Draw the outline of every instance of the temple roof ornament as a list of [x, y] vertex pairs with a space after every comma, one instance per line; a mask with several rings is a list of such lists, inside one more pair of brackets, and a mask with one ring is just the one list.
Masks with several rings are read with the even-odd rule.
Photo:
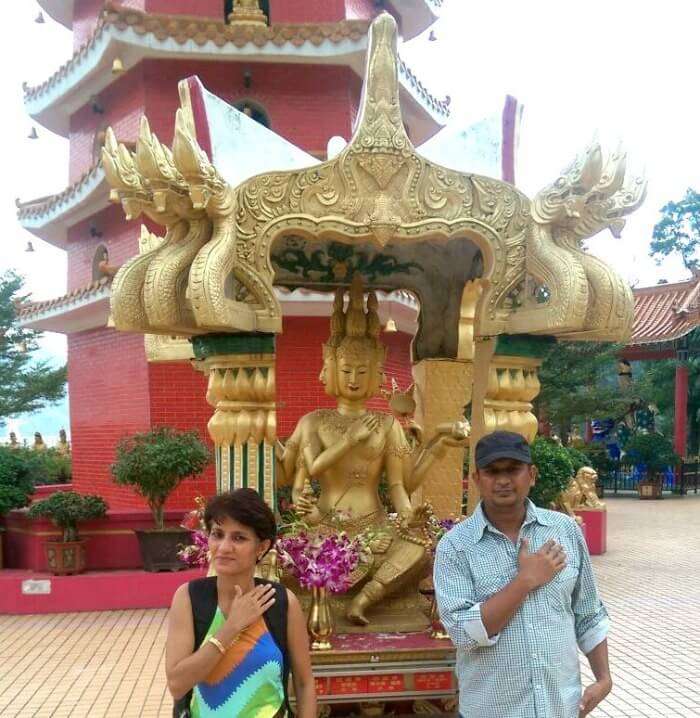
[[442, 0], [390, 0], [392, 10], [400, 19], [401, 34], [404, 40], [410, 40], [431, 26], [440, 15], [444, 4]]
[[[70, 116], [88, 101], [89, 97], [98, 94], [117, 77], [111, 70], [114, 59], [118, 56], [125, 67], [132, 67], [142, 60], [152, 58], [181, 58], [226, 61], [254, 60], [258, 62], [306, 62], [347, 65], [361, 75], [362, 60], [367, 44], [368, 20], [347, 20], [334, 23], [279, 24], [269, 26], [261, 24], [233, 23], [175, 15], [158, 15], [113, 5], [107, 2], [103, 13], [90, 37], [58, 71], [37, 87], [24, 86], [24, 99], [28, 114], [57, 134], [67, 135]], [[449, 102], [434, 97], [417, 79], [404, 63], [401, 67], [402, 86], [407, 98], [415, 105], [414, 110], [432, 127], [432, 131], [424, 131], [421, 139], [426, 138], [446, 122], [449, 115]]]
[[[282, 312], [272, 285], [330, 290], [345, 283], [350, 263], [372, 289], [412, 291], [420, 300], [419, 328], [414, 343], [414, 358], [459, 358], [461, 309], [453, 299], [478, 281], [476, 331], [479, 336], [515, 333], [554, 335], [586, 340], [626, 339], [633, 323], [631, 290], [611, 268], [582, 251], [581, 241], [608, 227], [619, 233], [626, 215], [642, 203], [645, 187], [644, 180], [625, 181], [625, 155], [617, 151], [605, 163], [599, 146], [593, 145], [532, 201], [510, 184], [496, 179], [449, 170], [420, 157], [407, 137], [400, 109], [396, 22], [386, 13], [372, 23], [362, 99], [354, 136], [333, 160], [308, 168], [264, 173], [233, 186], [227, 184], [200, 145], [187, 82], [181, 84], [181, 108], [177, 112], [172, 150], [162, 145], [144, 123], [135, 153], [118, 144], [110, 131], [102, 154], [107, 177], [129, 218], [145, 215], [166, 229], [160, 246], [127, 262], [115, 277], [112, 289], [112, 314], [118, 330], [187, 336], [215, 332], [280, 332]], [[324, 275], [316, 266], [331, 267]]]

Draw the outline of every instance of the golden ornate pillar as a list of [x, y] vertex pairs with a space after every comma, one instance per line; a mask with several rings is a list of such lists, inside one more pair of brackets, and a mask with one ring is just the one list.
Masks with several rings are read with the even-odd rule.
[[[475, 360], [474, 393], [472, 410], [470, 477], [474, 466], [474, 448], [481, 437], [496, 430], [512, 431], [521, 434], [530, 442], [536, 437], [538, 423], [533, 411], [533, 402], [540, 390], [538, 372], [542, 359], [553, 339], [549, 337], [539, 337], [524, 335], [513, 336], [503, 335], [487, 339], [479, 346]], [[478, 490], [471, 478], [469, 483], [467, 513], [471, 514], [480, 499]]]
[[217, 494], [239, 488], [254, 488], [274, 510], [276, 503], [275, 460], [276, 427], [274, 334], [223, 334], [193, 337], [193, 346], [198, 368], [208, 375], [207, 401], [216, 409], [208, 424], [208, 429], [215, 446]]
[[[423, 428], [425, 444], [434, 437], [440, 424], [453, 423], [456, 419], [465, 415], [465, 407], [470, 403], [472, 388], [472, 363], [468, 361], [437, 359], [424, 359], [413, 366], [416, 407], [415, 420]], [[464, 469], [464, 448], [451, 447], [446, 449], [442, 456], [438, 456], [428, 470], [422, 485], [415, 493], [415, 501], [427, 501], [431, 503], [438, 518], [461, 516]]]

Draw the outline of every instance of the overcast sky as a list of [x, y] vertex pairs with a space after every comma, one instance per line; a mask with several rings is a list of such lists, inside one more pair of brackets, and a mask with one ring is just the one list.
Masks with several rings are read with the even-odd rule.
[[[699, 3], [677, 0], [647, 3], [625, 0], [474, 2], [470, 0], [444, 0], [443, 18], [434, 26], [437, 42], [428, 42], [426, 34], [402, 51], [425, 85], [439, 94], [452, 96], [453, 123], [474, 120], [501, 107], [505, 93], [515, 95], [524, 106], [516, 184], [530, 196], [554, 179], [597, 132], [606, 149], [622, 141], [633, 169], [646, 171], [650, 187], [645, 205], [630, 218], [621, 239], [615, 240], [607, 230], [591, 241], [589, 249], [613, 265], [631, 284], [641, 286], [686, 278], [679, 260], [668, 260], [659, 268], [648, 256], [649, 240], [661, 206], [670, 199], [679, 199], [688, 187], [700, 188], [700, 94], [697, 89]], [[40, 8], [32, 1], [4, 3], [5, 34], [1, 48], [3, 69], [0, 80], [5, 106], [3, 115], [4, 165], [0, 187], [0, 224], [3, 236], [0, 270], [11, 266], [26, 276], [28, 288], [38, 300], [65, 293], [65, 253], [23, 232], [16, 221], [14, 201], [60, 192], [67, 185], [67, 141], [38, 126], [39, 140], [26, 139], [33, 124], [23, 110], [21, 84], [42, 82], [71, 55], [71, 34], [47, 17], [45, 25], [33, 22]], [[51, 436], [68, 423], [64, 404], [48, 414], [13, 424], [25, 436], [38, 425]], [[43, 347], [59, 361], [65, 356], [65, 339], [60, 335], [46, 334]], [[35, 253], [24, 252], [28, 239], [34, 244]]]

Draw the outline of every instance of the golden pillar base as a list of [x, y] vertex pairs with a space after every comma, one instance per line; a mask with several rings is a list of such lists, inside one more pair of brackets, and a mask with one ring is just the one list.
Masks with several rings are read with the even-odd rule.
[[[453, 422], [465, 415], [465, 407], [471, 402], [472, 384], [472, 362], [464, 360], [425, 359], [412, 366], [416, 388], [415, 393], [417, 407], [415, 415], [416, 422], [423, 428], [425, 442], [429, 441], [437, 432], [438, 425]], [[461, 515], [464, 448], [448, 448], [443, 457], [437, 458], [429, 469], [421, 487], [414, 494], [416, 502], [427, 501], [431, 503], [436, 515], [441, 518]]]
[[[208, 338], [196, 337], [194, 343], [197, 368], [208, 375], [207, 402], [216, 409], [208, 424], [209, 433], [215, 445], [217, 493], [243, 488], [254, 488], [272, 508], [276, 507], [275, 458], [276, 431], [274, 345], [269, 337], [236, 335], [228, 336]], [[214, 354], [217, 349], [244, 349], [262, 345], [273, 350], [269, 352]]]
[[[485, 389], [482, 385], [478, 402], [476, 399], [476, 387], [473, 411], [477, 412], [481, 406], [480, 416], [472, 418], [472, 430], [471, 443], [473, 464], [473, 450], [481, 437], [498, 430], [510, 431], [522, 434], [529, 443], [534, 439], [537, 433], [537, 419], [532, 412], [533, 407], [532, 402], [540, 392], [540, 385], [537, 372], [542, 362], [539, 358], [493, 354], [488, 357], [490, 347], [484, 346], [484, 360], [488, 360], [488, 365], [484, 363], [478, 367], [475, 377], [476, 382], [485, 382]], [[471, 514], [480, 499], [477, 487], [470, 478], [469, 484], [467, 513]], [[491, 347], [496, 346], [492, 339]], [[471, 465], [470, 476], [473, 470]]]

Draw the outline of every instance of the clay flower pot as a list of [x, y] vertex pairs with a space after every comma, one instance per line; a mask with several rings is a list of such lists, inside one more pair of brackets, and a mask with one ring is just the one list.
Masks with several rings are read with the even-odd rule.
[[48, 541], [44, 543], [44, 547], [47, 564], [49, 571], [55, 575], [73, 575], [81, 573], [85, 570], [86, 564], [86, 559], [85, 540], [79, 540], [70, 542], [54, 541]]

